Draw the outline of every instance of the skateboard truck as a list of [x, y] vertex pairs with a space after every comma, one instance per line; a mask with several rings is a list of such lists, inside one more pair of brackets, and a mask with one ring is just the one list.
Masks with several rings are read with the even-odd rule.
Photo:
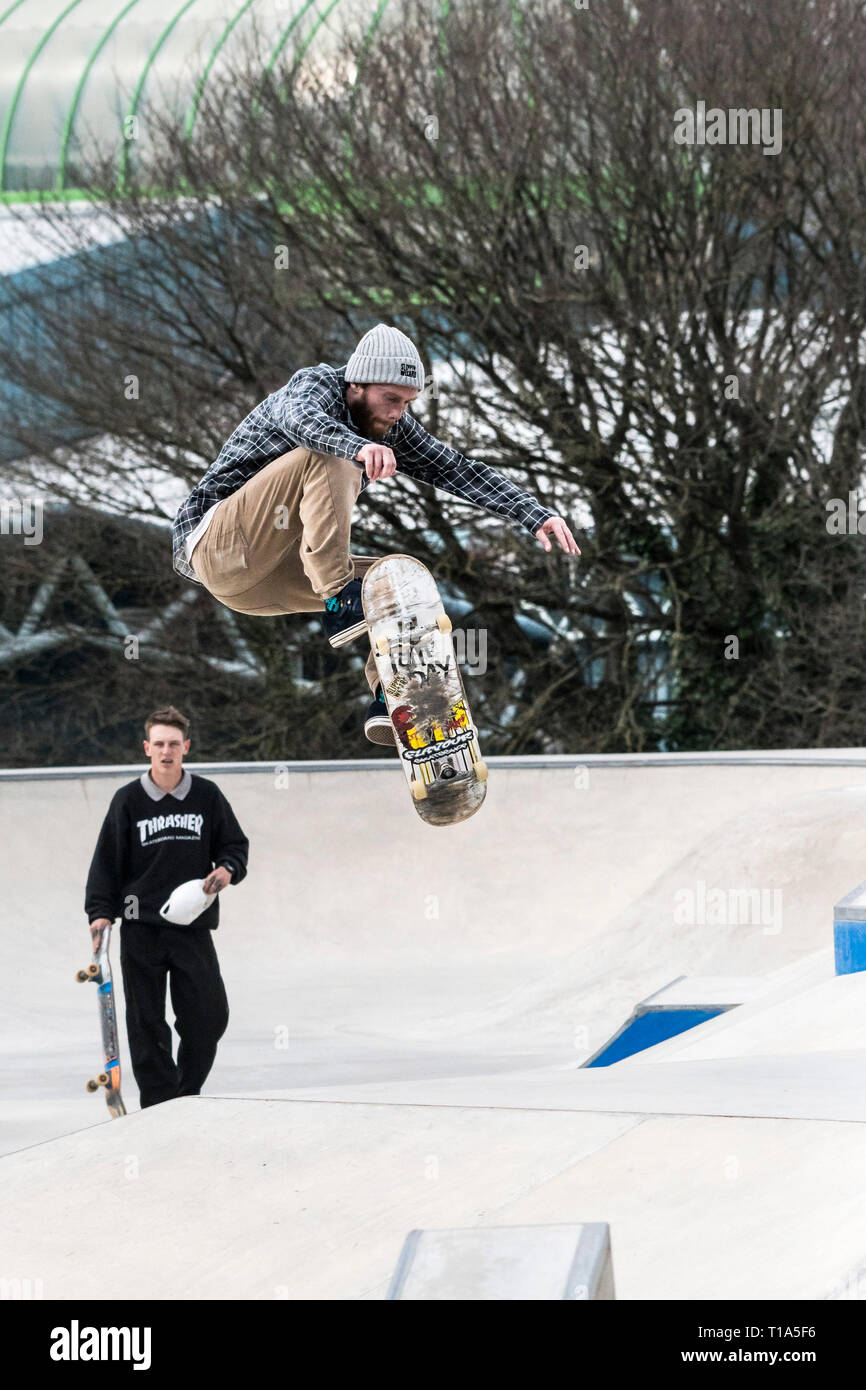
[[407, 642], [414, 645], [436, 632], [444, 634], [452, 631], [452, 621], [444, 611], [436, 616], [436, 622], [423, 629], [412, 629], [404, 633], [400, 632], [396, 638], [386, 635], [379, 635], [376, 640], [376, 654], [380, 656], [389, 656], [393, 646]]

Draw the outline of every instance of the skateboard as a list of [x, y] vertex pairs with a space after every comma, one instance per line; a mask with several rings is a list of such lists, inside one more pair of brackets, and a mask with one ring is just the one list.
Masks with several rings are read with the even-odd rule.
[[105, 927], [100, 948], [95, 954], [91, 965], [75, 974], [78, 982], [92, 981], [97, 984], [100, 1020], [105, 1068], [99, 1075], [85, 1084], [88, 1092], [96, 1092], [101, 1086], [105, 1087], [107, 1104], [112, 1117], [119, 1117], [127, 1115], [120, 1091], [121, 1076], [115, 1003], [109, 955], [110, 927]]
[[419, 817], [430, 825], [450, 825], [466, 819], [475, 813], [484, 801], [488, 771], [481, 754], [454, 649], [450, 623], [436, 584], [427, 567], [410, 556], [394, 554], [376, 561], [363, 577], [361, 598], [373, 653], [401, 763]]

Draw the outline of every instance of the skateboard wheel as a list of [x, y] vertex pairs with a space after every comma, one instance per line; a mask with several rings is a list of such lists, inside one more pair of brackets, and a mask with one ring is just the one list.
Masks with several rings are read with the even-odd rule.
[[388, 655], [390, 651], [390, 641], [386, 636], [382, 636], [376, 639], [376, 651], [378, 655], [383, 656]]
[[99, 1081], [91, 1079], [86, 1084], [86, 1090], [91, 1093], [96, 1092], [99, 1088]]
[[486, 782], [488, 778], [488, 766], [484, 760], [480, 759], [473, 764], [473, 766], [476, 777], [479, 782]]
[[108, 1086], [110, 1079], [106, 1072], [103, 1072], [98, 1075], [97, 1081], [98, 1085], [103, 1086]]
[[412, 784], [412, 794], [415, 801], [420, 801], [426, 799], [427, 795], [427, 790], [425, 785], [419, 781], [414, 781]]
[[436, 623], [438, 630], [443, 633], [449, 633], [452, 629], [452, 623], [450, 618], [447, 614], [443, 613], [437, 616]]

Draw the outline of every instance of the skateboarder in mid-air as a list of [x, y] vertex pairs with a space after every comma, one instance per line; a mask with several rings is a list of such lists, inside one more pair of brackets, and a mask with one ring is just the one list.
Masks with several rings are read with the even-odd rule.
[[[214, 782], [184, 770], [182, 761], [189, 748], [189, 722], [173, 705], [152, 714], [146, 721], [144, 749], [151, 768], [115, 793], [101, 829], [88, 876], [85, 901], [95, 955], [105, 931], [117, 917], [121, 919], [120, 946], [129, 1051], [142, 1108], [179, 1096], [198, 1094], [214, 1063], [218, 1042], [228, 1023], [228, 1004], [212, 937], [219, 915], [218, 897], [199, 912], [188, 926], [165, 920], [159, 910], [180, 886], [199, 878], [205, 895], [217, 894], [246, 876], [248, 843], [228, 802]], [[171, 1032], [165, 1017], [167, 980], [180, 1041], [176, 1064], [173, 1059]]]
[[[360, 598], [361, 580], [374, 561], [350, 553], [351, 519], [358, 494], [372, 482], [387, 479], [398, 471], [504, 517], [532, 533], [547, 552], [555, 541], [568, 555], [580, 554], [568, 524], [502, 475], [431, 436], [407, 409], [424, 386], [424, 370], [414, 343], [399, 330], [381, 323], [364, 335], [344, 368], [321, 364], [299, 370], [241, 422], [177, 513], [172, 536], [176, 571], [204, 585], [222, 604], [241, 613], [265, 616], [306, 612], [320, 612], [325, 635], [334, 648], [352, 641], [367, 629]], [[374, 697], [365, 722], [365, 734], [373, 743], [393, 743], [393, 732], [371, 654], [365, 673]]]

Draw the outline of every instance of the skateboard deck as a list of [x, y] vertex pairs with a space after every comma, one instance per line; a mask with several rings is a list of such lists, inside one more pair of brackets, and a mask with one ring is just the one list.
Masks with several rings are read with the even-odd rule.
[[430, 825], [450, 825], [466, 819], [480, 808], [486, 793], [487, 772], [455, 655], [450, 619], [446, 615], [436, 583], [426, 566], [411, 557], [398, 554], [384, 557], [373, 564], [364, 576], [361, 596], [373, 653], [404, 774], [420, 818]]
[[87, 1082], [86, 1089], [90, 1092], [96, 1092], [101, 1086], [105, 1087], [107, 1105], [112, 1116], [119, 1117], [127, 1114], [120, 1091], [121, 1075], [115, 1001], [109, 955], [110, 927], [106, 927], [103, 933], [101, 948], [94, 954], [92, 964], [76, 973], [76, 979], [80, 982], [92, 981], [98, 985], [98, 999], [104, 1061], [104, 1070], [95, 1078]]

